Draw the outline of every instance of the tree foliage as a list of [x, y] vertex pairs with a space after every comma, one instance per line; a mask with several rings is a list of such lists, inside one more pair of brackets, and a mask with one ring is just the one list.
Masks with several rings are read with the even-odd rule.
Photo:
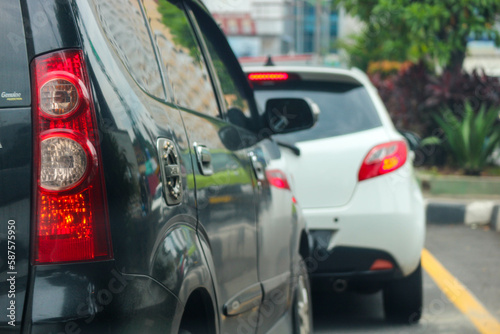
[[365, 67], [366, 59], [377, 60], [387, 59], [400, 61], [409, 60], [416, 62], [423, 61], [457, 71], [461, 69], [465, 55], [468, 38], [472, 36], [487, 36], [500, 46], [500, 33], [495, 25], [500, 16], [500, 0], [337, 0], [334, 4], [344, 6], [348, 13], [359, 18], [365, 25], [364, 31], [354, 39], [353, 44], [347, 47], [347, 51], [354, 56], [353, 63], [360, 60], [355, 58], [365, 59], [360, 65]]
[[181, 9], [165, 0], [158, 0], [158, 10], [162, 15], [162, 22], [170, 31], [173, 37], [173, 40], [177, 46], [181, 46], [187, 49], [192, 57], [200, 61], [197, 46], [195, 39], [185, 16], [182, 12]]

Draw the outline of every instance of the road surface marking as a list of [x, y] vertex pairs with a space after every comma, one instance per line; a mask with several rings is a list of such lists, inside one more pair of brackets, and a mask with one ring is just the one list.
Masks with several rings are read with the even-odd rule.
[[500, 334], [500, 324], [498, 320], [488, 312], [484, 306], [473, 296], [473, 294], [450, 273], [443, 266], [428, 250], [424, 249], [422, 253], [422, 265], [425, 270], [453, 304], [474, 324], [481, 334]]

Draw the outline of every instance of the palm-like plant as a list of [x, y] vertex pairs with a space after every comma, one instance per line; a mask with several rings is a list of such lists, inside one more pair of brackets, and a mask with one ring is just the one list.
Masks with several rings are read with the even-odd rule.
[[460, 167], [464, 169], [466, 175], [479, 175], [485, 166], [489, 157], [500, 141], [500, 126], [497, 121], [499, 116], [499, 110], [491, 107], [488, 111], [483, 105], [476, 115], [470, 103], [466, 103], [462, 119], [458, 118], [450, 109], [446, 109], [441, 115], [433, 115], [434, 118], [444, 132], [445, 138], [440, 138], [435, 136], [426, 138], [422, 141], [422, 145], [441, 144], [447, 148]]

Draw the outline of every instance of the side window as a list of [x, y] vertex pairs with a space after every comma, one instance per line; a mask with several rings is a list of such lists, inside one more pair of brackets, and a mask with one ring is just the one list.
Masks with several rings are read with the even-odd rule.
[[141, 10], [137, 1], [131, 0], [108, 0], [104, 1], [95, 1], [95, 5], [98, 10], [100, 23], [106, 35], [129, 72], [138, 85], [147, 92], [161, 99], [165, 98], [163, 86], [153, 47]]
[[220, 117], [218, 106], [212, 83], [200, 49], [185, 12], [180, 8], [166, 0], [145, 0], [144, 3], [147, 15], [149, 19], [152, 31], [155, 37], [166, 72], [167, 77], [172, 86], [175, 102], [180, 106], [215, 117]]
[[223, 60], [221, 53], [221, 49], [216, 47], [210, 37], [206, 32], [205, 29], [201, 29], [202, 34], [205, 42], [220, 83], [224, 98], [225, 106], [224, 110], [226, 111], [236, 108], [242, 111], [245, 116], [249, 118], [251, 117], [251, 113], [248, 100], [242, 88], [238, 86], [238, 80], [235, 80], [236, 73], [229, 67], [226, 64]]
[[211, 24], [212, 20], [204, 17], [205, 13], [199, 9], [193, 8], [197, 23], [213, 65], [215, 71], [224, 97], [224, 112], [231, 123], [249, 128], [248, 127], [252, 117], [252, 108], [255, 108], [255, 103], [251, 103], [253, 97], [248, 95], [249, 86], [239, 64], [236, 59], [223, 35], [216, 26]]

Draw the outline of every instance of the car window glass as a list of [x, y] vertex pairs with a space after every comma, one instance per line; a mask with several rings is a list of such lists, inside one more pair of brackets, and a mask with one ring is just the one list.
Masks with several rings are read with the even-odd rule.
[[217, 75], [219, 79], [224, 98], [225, 106], [224, 110], [226, 111], [232, 108], [237, 108], [241, 110], [246, 117], [251, 117], [251, 115], [248, 100], [243, 91], [237, 84], [235, 80], [235, 74], [223, 61], [220, 56], [220, 49], [216, 48], [212, 42], [207, 36], [202, 28], [202, 33], [204, 38]]
[[256, 97], [260, 106], [264, 107], [265, 102], [270, 98], [277, 97], [307, 97], [313, 100], [320, 108], [321, 112], [317, 123], [313, 128], [293, 133], [276, 136], [282, 140], [294, 143], [319, 139], [358, 132], [378, 127], [382, 125], [380, 119], [367, 91], [363, 86], [348, 84], [336, 84], [305, 82], [298, 84], [291, 84], [285, 90], [283, 85], [270, 90], [260, 90], [256, 91]]
[[158, 65], [146, 24], [137, 1], [131, 0], [109, 0], [105, 1], [96, 1], [96, 7], [99, 12], [99, 18], [102, 28], [127, 69], [135, 81], [147, 92], [159, 98], [164, 99], [165, 97]]
[[242, 126], [247, 127], [251, 121], [252, 113], [251, 108], [250, 97], [246, 94], [244, 85], [248, 86], [248, 82], [244, 81], [246, 78], [242, 73], [241, 68], [238, 63], [234, 58], [232, 51], [227, 49], [217, 32], [215, 27], [211, 26], [208, 20], [204, 20], [200, 13], [196, 12], [196, 18], [204, 41], [211, 59], [224, 99], [223, 111], [231, 123]]
[[214, 91], [202, 54], [185, 12], [177, 6], [165, 0], [145, 0], [144, 4], [147, 16], [160, 53], [161, 59], [166, 70], [166, 76], [172, 86], [175, 102], [180, 106], [215, 117], [220, 116]]

